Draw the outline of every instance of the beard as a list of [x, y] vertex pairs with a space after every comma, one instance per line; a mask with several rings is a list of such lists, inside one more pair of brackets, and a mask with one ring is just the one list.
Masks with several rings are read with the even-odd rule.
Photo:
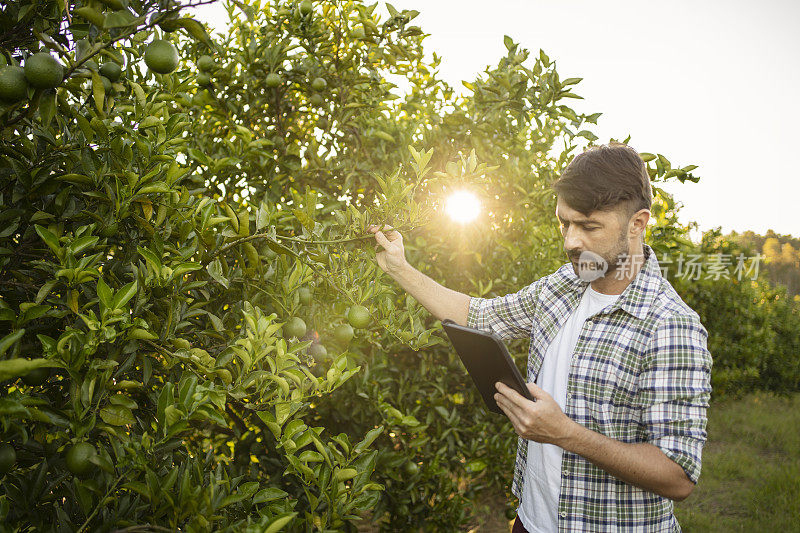
[[625, 232], [621, 232], [619, 237], [610, 250], [601, 253], [585, 250], [568, 250], [567, 254], [572, 264], [573, 270], [577, 276], [586, 281], [592, 281], [601, 277], [605, 277], [617, 271], [630, 260], [630, 245], [627, 239]]

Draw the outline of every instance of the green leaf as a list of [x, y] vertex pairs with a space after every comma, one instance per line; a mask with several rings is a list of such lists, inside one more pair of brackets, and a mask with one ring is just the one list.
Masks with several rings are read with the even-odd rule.
[[0, 357], [15, 343], [24, 335], [26, 329], [20, 329], [3, 337], [0, 341]]
[[311, 450], [304, 450], [298, 457], [299, 460], [305, 462], [323, 462], [324, 458], [321, 453]]
[[290, 494], [280, 489], [272, 487], [264, 489], [255, 494], [252, 500], [252, 504], [263, 503], [275, 500], [282, 499], [286, 498]]
[[103, 14], [91, 7], [85, 7], [85, 6], [74, 10], [72, 13], [79, 16], [90, 22], [99, 28], [103, 27], [105, 18]]
[[146, 185], [137, 191], [137, 194], [160, 193], [165, 193], [171, 190], [167, 184], [163, 182], [154, 182]]
[[259, 486], [259, 482], [248, 482], [235, 489], [236, 493], [226, 496], [222, 501], [219, 507], [224, 507], [244, 500], [250, 497], [257, 492]]
[[160, 258], [152, 251], [148, 249], [137, 246], [137, 249], [142, 256], [151, 264], [153, 268], [156, 272], [160, 272], [162, 265]]
[[228, 279], [223, 276], [221, 264], [219, 258], [215, 258], [207, 267], [206, 269], [210, 276], [224, 287], [227, 289], [229, 285]]
[[562, 81], [561, 82], [561, 86], [564, 87], [571, 85], [575, 85], [576, 84], [583, 80], [583, 78], [568, 78]]
[[176, 25], [184, 29], [189, 35], [211, 47], [213, 47], [213, 42], [202, 24], [196, 20], [191, 18], [186, 17], [184, 18], [180, 18], [175, 21]]
[[125, 285], [117, 291], [113, 299], [111, 308], [116, 309], [120, 309], [135, 295], [138, 289], [137, 281], [133, 281]]
[[355, 445], [354, 450], [358, 453], [368, 448], [377, 437], [382, 433], [384, 427], [382, 424], [380, 427], [374, 428], [367, 433], [363, 440]]
[[56, 105], [56, 91], [51, 89], [43, 92], [39, 105], [38, 111], [44, 128], [47, 128], [55, 115]]
[[102, 26], [105, 28], [115, 28], [126, 27], [132, 24], [135, 19], [132, 13], [126, 10], [117, 10], [107, 15]]
[[109, 425], [122, 426], [132, 424], [136, 421], [130, 409], [121, 405], [115, 405], [108, 405], [101, 409], [100, 414], [101, 419]]
[[336, 472], [335, 477], [336, 481], [346, 481], [355, 477], [358, 473], [357, 469], [350, 468], [346, 468]]
[[97, 284], [97, 294], [101, 302], [105, 308], [110, 309], [113, 304], [113, 293], [112, 291], [105, 282], [102, 277], [99, 277]]
[[36, 231], [42, 239], [50, 248], [56, 256], [56, 257], [60, 257], [61, 247], [58, 238], [50, 231], [46, 228], [37, 224], [34, 225]]
[[314, 229], [315, 224], [313, 219], [304, 211], [299, 209], [293, 209], [292, 212], [302, 225], [305, 228], [310, 232]]
[[136, 402], [128, 396], [124, 394], [118, 393], [109, 396], [109, 400], [111, 404], [115, 405], [119, 405], [127, 408], [133, 410], [139, 408]]
[[102, 115], [103, 111], [103, 107], [105, 99], [105, 89], [99, 74], [95, 70], [91, 71], [92, 85], [92, 92], [95, 105], [96, 108]]
[[34, 300], [36, 304], [40, 304], [47, 296], [58, 282], [58, 280], [48, 280], [39, 290], [37, 293], [35, 300]]
[[299, 513], [293, 512], [288, 514], [283, 515], [275, 519], [268, 527], [263, 533], [277, 533]]
[[98, 236], [83, 236], [76, 239], [68, 245], [67, 250], [69, 254], [73, 255], [77, 255], [85, 250], [94, 246], [98, 242], [99, 238]]
[[0, 361], [0, 381], [2, 381], [16, 377], [23, 376], [35, 369], [43, 367], [59, 367], [60, 365], [53, 361], [40, 358], [31, 360], [19, 358]]

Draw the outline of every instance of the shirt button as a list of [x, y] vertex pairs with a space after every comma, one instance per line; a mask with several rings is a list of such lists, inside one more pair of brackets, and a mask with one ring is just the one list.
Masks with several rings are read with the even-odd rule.
[[564, 475], [569, 475], [569, 471], [568, 469], [564, 469], [563, 472]]
[[567, 515], [567, 513], [563, 511], [558, 514], [563, 518], [565, 518]]
[[567, 399], [571, 399], [572, 398], [572, 394], [571, 393], [567, 393], [567, 396], [566, 394]]

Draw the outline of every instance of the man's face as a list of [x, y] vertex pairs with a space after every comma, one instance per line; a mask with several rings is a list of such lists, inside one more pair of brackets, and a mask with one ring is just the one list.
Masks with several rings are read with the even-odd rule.
[[587, 216], [571, 208], [559, 197], [555, 214], [559, 220], [564, 241], [564, 248], [576, 274], [583, 279], [590, 281], [604, 275], [607, 276], [623, 265], [630, 254], [630, 244], [628, 232], [628, 219], [619, 211], [594, 211]]

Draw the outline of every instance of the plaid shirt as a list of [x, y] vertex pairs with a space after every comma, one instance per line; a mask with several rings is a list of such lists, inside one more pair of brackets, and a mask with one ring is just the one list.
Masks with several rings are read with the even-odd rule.
[[[648, 442], [656, 446], [684, 469], [689, 478], [696, 484], [701, 468], [701, 453], [706, 437], [706, 413], [711, 390], [710, 384], [711, 356], [707, 349], [707, 332], [696, 312], [686, 305], [668, 281], [663, 278], [653, 249], [644, 244], [644, 265], [616, 301], [588, 319], [576, 345], [569, 374], [565, 412], [571, 419], [592, 430], [626, 443]], [[680, 528], [674, 516], [672, 500], [621, 481], [578, 455], [564, 451], [558, 510], [559, 532], [596, 531], [678, 532]], [[503, 339], [530, 338], [526, 381], [535, 382], [548, 346], [576, 307], [588, 283], [576, 276], [569, 262], [552, 274], [541, 278], [516, 293], [490, 299], [471, 297], [467, 322], [469, 326], [494, 333]], [[521, 500], [527, 454], [527, 440], [519, 436], [512, 491]]]

